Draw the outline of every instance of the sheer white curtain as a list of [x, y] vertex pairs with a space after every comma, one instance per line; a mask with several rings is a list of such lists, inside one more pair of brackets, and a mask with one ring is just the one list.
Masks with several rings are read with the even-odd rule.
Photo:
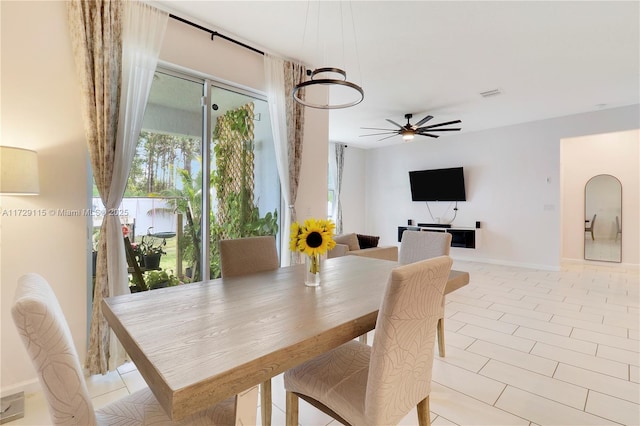
[[[117, 211], [121, 204], [142, 125], [142, 122], [168, 19], [168, 14], [141, 2], [127, 1], [124, 7], [122, 43], [122, 65], [121, 92], [114, 161], [114, 170], [106, 205], [107, 211]], [[107, 260], [109, 280], [109, 295], [129, 294], [127, 267], [120, 220], [117, 215], [107, 215]], [[112, 333], [110, 341], [109, 370], [114, 369], [124, 362], [126, 354]]]
[[281, 186], [281, 191], [284, 207], [282, 216], [281, 239], [281, 265], [287, 267], [290, 263], [290, 257], [286, 255], [289, 251], [289, 231], [292, 221], [293, 202], [290, 197], [289, 163], [286, 116], [286, 101], [284, 69], [284, 60], [265, 53], [264, 57], [265, 75], [268, 103], [276, 157], [276, 163]]

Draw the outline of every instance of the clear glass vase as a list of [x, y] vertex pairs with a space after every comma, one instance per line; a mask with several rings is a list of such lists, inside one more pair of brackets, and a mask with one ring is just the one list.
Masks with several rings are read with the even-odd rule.
[[305, 285], [314, 287], [320, 284], [321, 258], [317, 253], [316, 255], [310, 255], [306, 256], [305, 263]]

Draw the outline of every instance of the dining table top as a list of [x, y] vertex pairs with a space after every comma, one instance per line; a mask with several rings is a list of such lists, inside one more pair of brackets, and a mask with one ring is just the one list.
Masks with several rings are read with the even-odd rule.
[[320, 287], [304, 286], [305, 265], [297, 265], [239, 277], [231, 277], [106, 298], [101, 305], [104, 316], [161, 405], [173, 420], [177, 420], [252, 387], [301, 363], [374, 329], [378, 311], [391, 270], [398, 266], [397, 262], [354, 256], [344, 256], [323, 261]]

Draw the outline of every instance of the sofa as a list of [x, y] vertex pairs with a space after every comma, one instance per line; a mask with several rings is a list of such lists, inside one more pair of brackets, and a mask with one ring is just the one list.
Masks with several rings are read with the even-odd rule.
[[353, 233], [338, 235], [333, 237], [336, 245], [332, 250], [328, 252], [328, 258], [332, 258], [347, 255], [354, 255], [394, 261], [398, 260], [398, 246], [378, 246], [379, 237]]

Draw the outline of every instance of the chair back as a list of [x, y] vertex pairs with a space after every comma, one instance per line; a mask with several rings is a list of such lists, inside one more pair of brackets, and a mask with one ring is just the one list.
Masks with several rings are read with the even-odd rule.
[[54, 292], [44, 278], [36, 274], [28, 274], [19, 278], [12, 311], [12, 316], [20, 336], [36, 370], [47, 401], [49, 412], [54, 425], [96, 425], [96, 419], [93, 406], [87, 390], [84, 376], [69, 328]]
[[437, 321], [442, 317], [442, 301], [452, 262], [450, 256], [442, 256], [395, 268], [391, 274], [377, 318], [375, 338], [372, 347], [365, 401], [365, 414], [368, 424], [396, 424], [412, 409], [430, 394]]
[[403, 231], [399, 255], [398, 262], [403, 265], [416, 262], [427, 259], [440, 256], [448, 256], [450, 252], [451, 241], [452, 237], [450, 233], [442, 232], [418, 231]]
[[279, 265], [275, 236], [259, 236], [257, 237], [252, 237], [224, 240], [220, 240], [220, 264], [222, 277], [229, 277], [238, 276], [277, 269]]

